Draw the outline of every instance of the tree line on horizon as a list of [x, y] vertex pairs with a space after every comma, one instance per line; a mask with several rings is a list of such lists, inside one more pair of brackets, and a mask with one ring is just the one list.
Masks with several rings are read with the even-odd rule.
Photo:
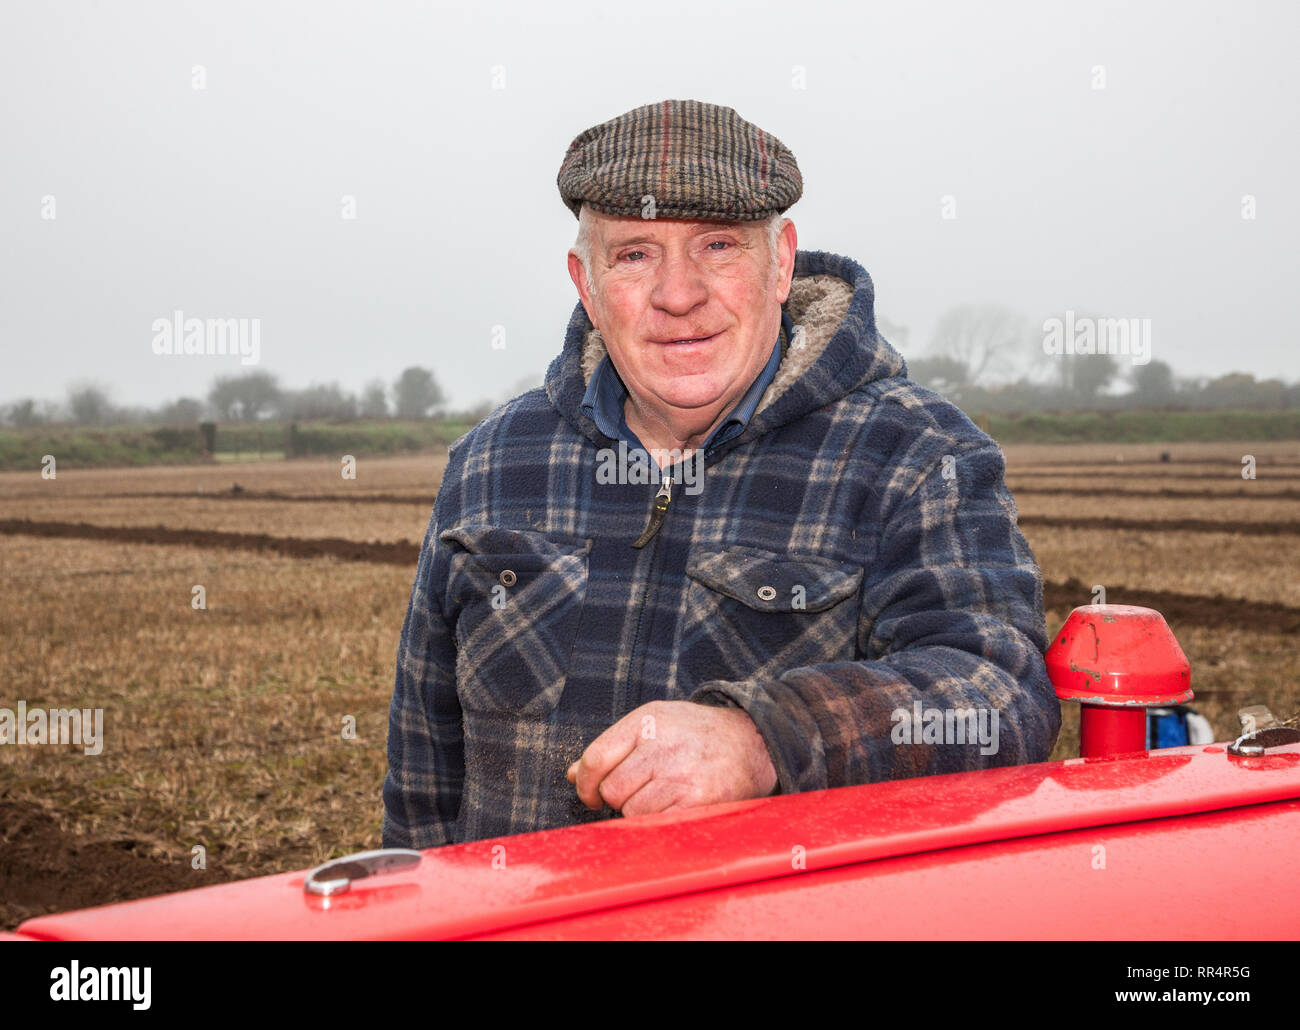
[[[1220, 409], [1273, 410], [1300, 409], [1300, 382], [1287, 383], [1279, 378], [1258, 379], [1250, 373], [1232, 372], [1216, 377], [1179, 377], [1170, 363], [1145, 354], [1138, 364], [1131, 353], [1048, 353], [1044, 343], [1045, 333], [1011, 308], [993, 304], [965, 304], [952, 308], [938, 321], [927, 348], [915, 354], [907, 346], [907, 328], [878, 318], [879, 332], [906, 355], [909, 378], [947, 397], [968, 413], [1019, 414], [1059, 411], [1098, 411], [1148, 409]], [[1080, 314], [1077, 321], [1107, 322]]]
[[[1235, 371], [1218, 377], [1179, 377], [1169, 362], [1151, 357], [1139, 364], [1122, 354], [1049, 354], [1028, 320], [1010, 308], [994, 304], [954, 306], [938, 322], [927, 347], [913, 351], [908, 345], [908, 328], [878, 318], [880, 334], [905, 355], [911, 379], [940, 393], [971, 415], [1138, 409], [1203, 409], [1276, 410], [1300, 409], [1300, 384]], [[412, 365], [390, 384], [375, 378], [354, 394], [334, 382], [293, 389], [282, 386], [276, 376], [262, 370], [216, 378], [205, 398], [181, 397], [155, 408], [113, 405], [108, 389], [94, 383], [74, 383], [63, 402], [25, 398], [0, 407], [0, 423], [19, 428], [55, 424], [94, 426], [129, 424], [192, 425], [201, 421], [232, 422], [375, 419], [419, 419], [440, 415], [479, 420], [501, 402], [540, 384], [540, 376], [525, 377], [497, 401], [485, 400], [464, 412], [447, 412], [444, 392], [430, 369]]]
[[[336, 382], [314, 384], [302, 389], [284, 388], [274, 374], [263, 371], [217, 377], [204, 398], [182, 397], [156, 407], [114, 405], [106, 387], [92, 383], [72, 384], [63, 403], [25, 398], [0, 408], [0, 418], [6, 424], [18, 428], [60, 424], [91, 426], [142, 424], [185, 426], [205, 421], [233, 422], [376, 419], [418, 419], [454, 414], [447, 411], [444, 393], [432, 370], [414, 365], [404, 370], [390, 385], [379, 379], [372, 380], [357, 394], [345, 390]], [[482, 405], [462, 415], [485, 415], [492, 408]]]

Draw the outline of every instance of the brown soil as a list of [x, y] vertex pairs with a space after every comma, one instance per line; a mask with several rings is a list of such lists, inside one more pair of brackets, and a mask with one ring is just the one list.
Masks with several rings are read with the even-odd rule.
[[0, 926], [15, 927], [24, 920], [50, 912], [60, 912], [198, 887], [222, 881], [216, 873], [192, 869], [187, 855], [182, 859], [164, 857], [151, 842], [131, 837], [99, 838], [80, 837], [61, 828], [54, 813], [38, 804], [0, 799], [0, 882], [6, 886], [0, 901]]
[[295, 558], [333, 557], [347, 561], [362, 561], [415, 566], [421, 546], [406, 541], [388, 542], [364, 542], [332, 537], [310, 539], [206, 530], [178, 529], [160, 526], [144, 527], [120, 527], [20, 519], [0, 519], [0, 533], [29, 535], [50, 538], [83, 539], [134, 543], [204, 547], [231, 550], [269, 551]]
[[1116, 531], [1136, 531], [1154, 533], [1185, 532], [1254, 535], [1294, 535], [1300, 532], [1300, 522], [1265, 521], [1253, 522], [1238, 522], [1227, 526], [1221, 521], [1197, 519], [1134, 519], [1029, 515], [1021, 515], [1018, 520], [1020, 527], [1066, 529], [1082, 529]]
[[[427, 495], [328, 493], [296, 494], [273, 491], [260, 491], [240, 488], [215, 494], [198, 492], [133, 492], [104, 494], [109, 498], [130, 499], [134, 498], [271, 501], [323, 503], [359, 503], [432, 505], [432, 498]], [[1030, 494], [1099, 497], [1105, 496], [1136, 499], [1185, 498], [1205, 499], [1300, 500], [1300, 489], [1260, 490], [1248, 487], [1218, 491], [1162, 489], [1157, 490], [1125, 489], [1114, 487], [1081, 488], [1027, 486], [1013, 487], [1013, 495]], [[1052, 477], [1076, 478], [1068, 473], [1058, 473]], [[1140, 477], [1148, 481], [1151, 476], [1144, 474]], [[1178, 479], [1189, 478], [1181, 474]]]
[[[1300, 630], [1300, 609], [1276, 603], [1251, 601], [1238, 598], [1184, 594], [1175, 592], [1115, 586], [1107, 589], [1107, 603], [1125, 604], [1151, 608], [1161, 613], [1177, 635], [1180, 625], [1219, 628], [1230, 626], [1247, 626], [1253, 631], [1293, 634]], [[1090, 588], [1077, 579], [1072, 578], [1063, 583], [1044, 583], [1045, 608], [1066, 612], [1088, 603]]]
[[[1009, 466], [1006, 473], [1009, 479], [1036, 477], [1090, 479], [1104, 478], [1108, 479], [1129, 478], [1148, 480], [1155, 478], [1164, 478], [1180, 480], [1203, 479], [1231, 481], [1240, 479], [1241, 465], [1229, 466], [1223, 471], [1201, 471], [1185, 470], [1172, 465], [1148, 465], [1142, 468], [1125, 468], [1113, 464], [1090, 466], [1072, 464], [1069, 470], [1046, 466], [1041, 467], [1021, 465]], [[1295, 467], [1288, 464], [1279, 463], [1266, 466], [1270, 472], [1269, 479], [1295, 480], [1296, 472], [1286, 472], [1277, 477], [1271, 474], [1271, 469]], [[1092, 471], [1081, 471], [1082, 468], [1092, 468]]]
[[[0, 533], [17, 533], [53, 538], [70, 538], [139, 543], [266, 551], [299, 558], [333, 557], [343, 560], [414, 566], [420, 546], [412, 542], [361, 542], [335, 538], [308, 539], [214, 531], [182, 530], [163, 527], [117, 527], [12, 519], [0, 521]], [[1214, 627], [1232, 622], [1284, 633], [1300, 631], [1300, 608], [1218, 595], [1212, 596], [1118, 586], [1109, 589], [1111, 603], [1133, 604], [1160, 610], [1169, 622]], [[1225, 532], [1221, 524], [1195, 520], [1162, 521], [1157, 528], [1148, 521], [1112, 519], [1076, 519], [1039, 516], [1021, 517], [1020, 524], [1053, 527], [1128, 529], [1149, 531], [1186, 530], [1204, 532]], [[1046, 582], [1044, 586], [1046, 607], [1069, 610], [1085, 602], [1091, 592], [1081, 581], [1072, 578], [1063, 583]], [[1250, 523], [1233, 526], [1231, 532], [1254, 534], [1297, 533], [1299, 523]]]
[[[433, 499], [432, 494], [420, 495], [338, 493], [291, 494], [274, 491], [261, 491], [237, 488], [220, 493], [188, 492], [142, 492], [110, 493], [102, 496], [113, 498], [139, 498], [196, 499], [222, 502], [232, 500], [306, 502], [416, 504], [432, 507]], [[1300, 491], [1293, 495], [1300, 498]]]
[[1015, 486], [1012, 490], [1013, 495], [1051, 495], [1089, 497], [1116, 497], [1134, 499], [1192, 498], [1198, 500], [1244, 499], [1249, 500], [1300, 500], [1300, 490], [1259, 491], [1248, 489], [1240, 489], [1233, 491], [1214, 491], [1161, 489], [1157, 490], [1130, 490], [1115, 488], [1074, 489], [1055, 487]]

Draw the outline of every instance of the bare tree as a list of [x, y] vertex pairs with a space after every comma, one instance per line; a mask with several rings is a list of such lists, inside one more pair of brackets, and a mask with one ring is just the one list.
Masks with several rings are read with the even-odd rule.
[[1027, 336], [1027, 327], [1024, 318], [1011, 309], [998, 305], [969, 305], [952, 307], [940, 319], [933, 334], [929, 355], [951, 359], [965, 368], [969, 385], [983, 383], [987, 378], [1009, 371], [1023, 347]]

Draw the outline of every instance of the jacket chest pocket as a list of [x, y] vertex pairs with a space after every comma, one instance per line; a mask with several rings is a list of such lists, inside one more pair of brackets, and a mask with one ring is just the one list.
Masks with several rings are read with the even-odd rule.
[[563, 690], [588, 583], [588, 557], [593, 541], [536, 532], [487, 527], [461, 526], [441, 532], [440, 539], [455, 545], [448, 582], [447, 610], [456, 612], [457, 684], [462, 707], [475, 712], [522, 716], [545, 715], [554, 709]]
[[750, 547], [736, 546], [697, 552], [687, 563], [688, 583], [680, 652], [683, 674], [694, 688], [711, 679], [775, 678], [790, 669], [823, 662], [855, 659], [858, 607], [854, 602], [865, 572], [862, 567], [808, 555], [785, 555]]

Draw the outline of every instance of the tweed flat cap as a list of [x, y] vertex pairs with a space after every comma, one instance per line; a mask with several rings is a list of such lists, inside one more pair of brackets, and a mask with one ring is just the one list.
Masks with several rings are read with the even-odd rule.
[[563, 201], [577, 217], [584, 201], [603, 214], [629, 217], [732, 221], [757, 221], [787, 210], [802, 194], [802, 178], [793, 154], [781, 141], [740, 117], [733, 109], [693, 100], [667, 100], [637, 108], [582, 132], [570, 145], [556, 179]]

